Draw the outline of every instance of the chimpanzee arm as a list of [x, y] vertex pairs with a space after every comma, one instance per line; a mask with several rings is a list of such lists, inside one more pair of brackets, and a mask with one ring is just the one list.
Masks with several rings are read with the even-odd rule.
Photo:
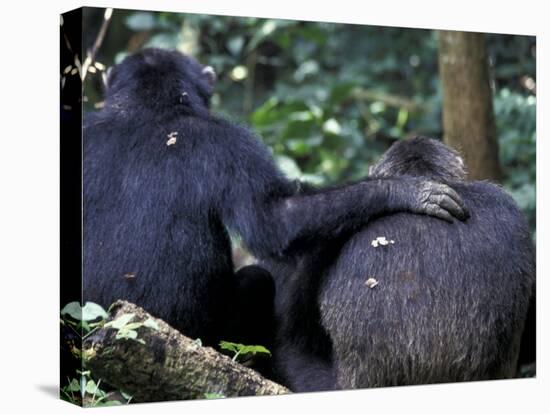
[[[336, 237], [365, 223], [373, 216], [385, 213], [404, 211], [431, 215], [450, 221], [453, 215], [462, 220], [468, 215], [459, 196], [449, 186], [413, 177], [367, 179], [356, 184], [314, 191], [300, 192], [298, 186], [284, 177], [275, 165], [268, 150], [245, 130], [234, 127], [229, 138], [218, 134], [218, 144], [227, 141], [231, 145], [217, 145], [225, 152], [219, 153], [220, 163], [217, 167], [220, 172], [216, 177], [219, 187], [219, 206], [224, 224], [241, 235], [249, 248], [259, 256], [284, 252], [295, 240], [320, 241]], [[219, 134], [229, 134], [228, 129]]]
[[315, 193], [294, 195], [271, 203], [272, 214], [281, 225], [285, 226], [287, 235], [292, 239], [315, 237], [325, 237], [330, 238], [366, 223], [371, 217], [382, 214], [406, 211], [422, 214], [428, 214], [452, 222], [452, 214], [462, 219], [466, 216], [459, 196], [451, 189], [445, 185], [411, 177], [400, 179], [367, 179], [357, 183], [344, 186], [319, 190]]

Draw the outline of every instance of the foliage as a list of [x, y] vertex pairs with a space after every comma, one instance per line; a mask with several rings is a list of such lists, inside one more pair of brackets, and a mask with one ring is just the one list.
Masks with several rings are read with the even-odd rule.
[[71, 302], [64, 306], [61, 312], [61, 322], [73, 328], [78, 333], [88, 334], [96, 328], [103, 325], [104, 321], [108, 316], [106, 311], [99, 305], [92, 302], [87, 302], [82, 308], [79, 302]]
[[67, 378], [67, 384], [61, 388], [61, 398], [71, 403], [88, 407], [99, 407], [121, 405], [123, 400], [128, 405], [133, 397], [123, 392], [117, 392], [107, 391], [101, 387], [101, 379], [96, 382], [92, 379], [90, 371], [82, 371], [76, 370], [80, 377], [80, 381], [76, 378], [71, 379]]
[[124, 314], [120, 316], [116, 319], [109, 322], [104, 325], [105, 328], [112, 328], [117, 330], [116, 339], [133, 340], [142, 344], [146, 342], [142, 339], [138, 338], [138, 334], [137, 329], [141, 327], [147, 327], [151, 329], [158, 330], [159, 328], [157, 324], [153, 319], [149, 318], [143, 322], [131, 322], [135, 315], [131, 313], [129, 314]]
[[500, 147], [500, 159], [505, 175], [505, 186], [525, 213], [534, 232], [536, 223], [536, 133], [536, 100], [534, 96], [526, 96], [506, 88], [502, 88], [495, 98], [495, 109]]
[[[98, 327], [109, 326], [118, 329], [117, 338], [130, 339], [137, 339], [132, 337], [128, 332], [141, 326], [145, 326], [154, 329], [158, 329], [157, 323], [150, 318], [137, 326], [129, 323], [131, 319], [125, 314], [116, 320], [105, 324], [108, 314], [101, 306], [92, 302], [87, 302], [82, 308], [78, 302], [71, 302], [64, 306], [60, 313], [62, 325], [69, 327], [79, 340], [77, 344], [71, 341], [71, 354], [85, 366], [86, 362], [86, 354], [79, 348], [83, 339], [95, 331]], [[130, 404], [132, 397], [121, 391], [110, 391], [106, 388], [101, 386], [101, 379], [94, 381], [89, 370], [76, 370], [73, 378], [67, 378], [66, 384], [61, 386], [61, 398], [74, 404], [90, 407], [121, 405], [123, 401]], [[69, 338], [61, 338], [66, 341]]]
[[[78, 344], [71, 340], [71, 354], [81, 362], [82, 366], [86, 367], [86, 357], [79, 347], [83, 339], [92, 333], [99, 327], [109, 328], [117, 331], [115, 339], [120, 340], [133, 340], [145, 345], [145, 341], [138, 337], [138, 329], [142, 327], [155, 330], [159, 329], [157, 322], [150, 317], [142, 322], [132, 322], [136, 314], [128, 313], [120, 315], [115, 319], [105, 323], [108, 313], [99, 305], [88, 301], [82, 308], [78, 302], [71, 302], [63, 307], [61, 311], [61, 323], [71, 328], [79, 339]], [[67, 377], [66, 383], [62, 385], [60, 391], [62, 400], [87, 407], [111, 406], [131, 403], [132, 397], [121, 390], [116, 390], [101, 384], [101, 379], [93, 378], [90, 370], [77, 370], [71, 378]], [[246, 356], [264, 355], [271, 356], [270, 351], [261, 345], [246, 345], [229, 342], [220, 341], [220, 348], [233, 354], [233, 361]], [[214, 393], [205, 393], [204, 399], [214, 399], [225, 398], [224, 394]], [[202, 340], [196, 339], [193, 344], [198, 347], [202, 347]], [[69, 338], [61, 338], [66, 341]]]
[[224, 395], [220, 393], [205, 393], [204, 396], [205, 399], [219, 399], [226, 398], [225, 395]]
[[[127, 54], [146, 46], [174, 48], [194, 55], [202, 62], [213, 66], [218, 74], [217, 92], [213, 99], [213, 109], [251, 125], [271, 148], [281, 168], [291, 177], [298, 177], [316, 184], [329, 184], [358, 179], [366, 175], [370, 164], [397, 139], [418, 134], [441, 137], [441, 93], [437, 69], [437, 40], [435, 31], [426, 30], [222, 16], [115, 10], [108, 33], [97, 57], [108, 66], [119, 61]], [[533, 88], [535, 77], [535, 41], [534, 37], [492, 34], [487, 36], [495, 96], [495, 108], [500, 144], [500, 155], [507, 187], [526, 213], [534, 232], [535, 226], [535, 117], [536, 99]], [[87, 108], [92, 109], [101, 99], [101, 77], [96, 75], [86, 79]], [[91, 10], [83, 17], [91, 29], [85, 32], [84, 45], [93, 45], [100, 21], [101, 10]]]
[[103, 319], [107, 317], [107, 313], [105, 311], [101, 306], [96, 304], [92, 302], [88, 302], [81, 308], [80, 303], [76, 302], [71, 302], [64, 307], [61, 311], [61, 316], [67, 315], [71, 317], [76, 320], [91, 321], [99, 318]]
[[253, 356], [259, 354], [267, 355], [271, 356], [271, 352], [263, 346], [259, 345], [246, 345], [230, 342], [225, 341], [221, 341], [219, 345], [220, 349], [228, 351], [233, 353], [232, 361], [237, 361], [239, 357], [248, 355]]

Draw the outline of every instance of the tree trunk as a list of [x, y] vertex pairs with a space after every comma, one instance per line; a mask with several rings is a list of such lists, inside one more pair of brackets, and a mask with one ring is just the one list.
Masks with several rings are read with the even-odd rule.
[[455, 31], [439, 31], [439, 68], [443, 91], [443, 112], [444, 142], [459, 150], [463, 154], [469, 173], [469, 178], [473, 180], [487, 179], [497, 181], [501, 180], [501, 175], [498, 146], [495, 123], [487, 57], [484, 34], [480, 33], [470, 33]]
[[252, 395], [268, 395], [289, 393], [288, 389], [264, 378], [255, 371], [244, 366], [208, 347], [204, 347], [177, 331], [161, 320], [153, 318], [142, 309], [128, 302], [118, 301], [111, 307], [108, 322], [129, 314], [134, 315], [121, 331], [130, 329], [137, 332], [137, 338], [124, 338], [119, 327], [108, 326], [100, 329], [84, 340], [83, 347], [83, 357], [86, 369], [90, 369], [94, 376], [133, 396], [133, 401], [140, 402], [177, 400], [205, 398], [207, 394], [219, 394], [225, 397]]

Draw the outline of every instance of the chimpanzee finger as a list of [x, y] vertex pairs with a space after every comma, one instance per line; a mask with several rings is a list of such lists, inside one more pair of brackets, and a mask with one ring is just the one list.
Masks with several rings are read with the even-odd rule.
[[462, 199], [462, 198], [455, 190], [448, 186], [443, 184], [440, 184], [439, 192], [448, 196], [457, 204], [459, 205], [463, 213], [464, 213], [462, 217], [457, 216], [457, 219], [458, 218], [462, 220], [468, 219], [470, 215], [468, 209]]
[[465, 220], [467, 218], [467, 214], [460, 204], [457, 203], [454, 199], [449, 196], [445, 194], [436, 194], [429, 197], [429, 202], [433, 203], [439, 206], [444, 209], [457, 218], [461, 220]]
[[453, 218], [451, 214], [447, 211], [442, 208], [438, 205], [438, 204], [430, 203], [426, 206], [425, 214], [433, 216], [439, 218], [451, 223], [453, 222]]

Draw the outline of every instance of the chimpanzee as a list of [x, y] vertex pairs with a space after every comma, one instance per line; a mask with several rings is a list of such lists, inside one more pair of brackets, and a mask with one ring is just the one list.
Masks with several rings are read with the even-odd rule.
[[374, 214], [403, 211], [427, 214], [448, 220], [453, 216], [463, 220], [467, 213], [458, 195], [446, 185], [422, 178], [385, 178], [304, 194], [299, 193], [299, 183], [288, 180], [276, 167], [269, 150], [246, 128], [211, 114], [209, 108], [215, 77], [213, 70], [178, 52], [158, 49], [143, 49], [114, 67], [108, 77], [105, 104], [102, 110], [86, 115], [83, 133], [83, 213], [84, 235], [83, 298], [107, 306], [117, 299], [126, 299], [139, 305], [190, 337], [200, 337], [205, 344], [214, 344], [220, 339], [232, 340], [233, 314], [239, 314], [239, 288], [268, 284], [259, 293], [271, 294], [269, 275], [249, 269], [240, 275], [247, 277], [254, 273], [254, 282], [243, 282], [234, 274], [228, 230], [238, 233], [252, 252], [259, 256], [282, 255], [291, 245], [313, 243], [336, 237], [366, 222]]
[[534, 288], [530, 301], [525, 324], [525, 327], [521, 341], [517, 376], [522, 377], [531, 377], [536, 375], [536, 291]]
[[277, 285], [276, 313], [279, 327], [275, 355], [275, 370], [280, 380], [295, 391], [400, 385], [505, 378], [515, 374], [520, 342], [535, 276], [534, 253], [526, 221], [511, 197], [499, 187], [488, 182], [466, 182], [464, 163], [456, 152], [437, 140], [419, 138], [394, 144], [371, 170], [371, 177], [382, 178], [419, 176], [448, 183], [463, 199], [472, 215], [467, 221], [451, 224], [424, 216], [400, 213], [374, 218], [363, 228], [341, 244], [333, 243], [312, 253], [306, 252], [271, 266]]

